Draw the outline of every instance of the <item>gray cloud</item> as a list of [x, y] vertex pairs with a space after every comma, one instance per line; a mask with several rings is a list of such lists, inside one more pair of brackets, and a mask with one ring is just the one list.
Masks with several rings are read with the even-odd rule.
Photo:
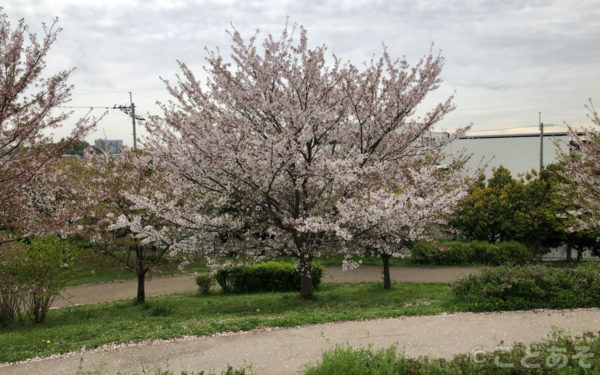
[[[361, 62], [380, 52], [383, 41], [391, 54], [414, 61], [428, 52], [432, 41], [446, 59], [443, 87], [424, 103], [431, 105], [456, 91], [457, 110], [440, 125], [448, 129], [471, 122], [479, 129], [535, 123], [538, 110], [548, 114], [550, 122], [579, 124], [586, 121], [583, 106], [588, 97], [599, 97], [600, 53], [598, 45], [600, 6], [596, 0], [560, 1], [543, 0], [533, 1], [460, 1], [354, 1], [350, 0], [226, 1], [157, 0], [141, 1], [11, 0], [4, 8], [12, 20], [23, 16], [33, 29], [57, 15], [64, 30], [51, 54], [48, 70], [58, 70], [77, 65], [72, 82], [77, 87], [72, 104], [83, 105], [113, 104], [128, 101], [127, 91], [133, 91], [140, 109], [152, 112], [159, 111], [153, 102], [169, 100], [159, 76], [173, 80], [178, 70], [176, 60], [185, 62], [200, 74], [206, 48], [213, 49], [219, 47], [224, 56], [229, 54], [229, 38], [225, 32], [232, 24], [246, 36], [258, 29], [265, 33], [280, 33], [287, 16], [290, 22], [304, 25], [308, 30], [310, 44], [327, 44], [330, 51], [345, 59]], [[103, 124], [113, 137], [129, 138], [127, 123], [118, 123], [121, 117], [112, 113]]]

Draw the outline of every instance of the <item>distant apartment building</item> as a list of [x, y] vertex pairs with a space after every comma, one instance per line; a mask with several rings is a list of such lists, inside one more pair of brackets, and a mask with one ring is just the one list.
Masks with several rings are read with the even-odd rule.
[[108, 151], [111, 154], [118, 154], [120, 153], [123, 146], [123, 140], [96, 139], [94, 143], [96, 147], [100, 150], [104, 151]]

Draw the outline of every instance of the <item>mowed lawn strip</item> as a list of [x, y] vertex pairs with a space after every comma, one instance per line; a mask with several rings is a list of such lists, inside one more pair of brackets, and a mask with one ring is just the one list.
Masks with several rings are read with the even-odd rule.
[[180, 337], [186, 335], [209, 335], [219, 332], [247, 330], [263, 327], [287, 327], [318, 323], [415, 315], [427, 315], [455, 311], [450, 284], [434, 283], [395, 283], [390, 291], [383, 290], [381, 283], [355, 283], [351, 284], [324, 284], [319, 287], [314, 300], [305, 301], [300, 298], [298, 293], [268, 293], [237, 295], [214, 294], [206, 296], [190, 293], [149, 298], [147, 304], [135, 305], [130, 301], [125, 301], [64, 308], [49, 311], [46, 323], [35, 325], [24, 322], [0, 329], [0, 362], [12, 362], [34, 357], [74, 351], [85, 347], [89, 349], [109, 343], [119, 343]]

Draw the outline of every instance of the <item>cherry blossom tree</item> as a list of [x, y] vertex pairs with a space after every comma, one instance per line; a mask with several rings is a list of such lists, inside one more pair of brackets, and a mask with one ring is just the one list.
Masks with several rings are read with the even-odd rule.
[[559, 190], [567, 204], [571, 207], [561, 217], [569, 223], [567, 232], [576, 233], [600, 233], [600, 117], [591, 100], [588, 105], [589, 117], [593, 124], [591, 128], [584, 131], [582, 136], [573, 129], [569, 129], [577, 149], [567, 154], [566, 150], [561, 150], [560, 158], [564, 165], [564, 169], [560, 172], [568, 182], [559, 186]]
[[[463, 166], [467, 158], [460, 154], [450, 156], [444, 152], [446, 146], [469, 128], [459, 129], [455, 134], [434, 138], [426, 136], [433, 126], [452, 109], [451, 97], [436, 106], [421, 119], [410, 119], [416, 107], [430, 91], [437, 89], [440, 83], [439, 75], [443, 64], [442, 58], [429, 55], [419, 61], [415, 67], [411, 69], [406, 60], [392, 60], [385, 49], [383, 56], [372, 60], [362, 71], [351, 65], [345, 80], [344, 88], [349, 98], [349, 115], [354, 127], [354, 137], [348, 139], [351, 151], [358, 150], [364, 159], [352, 168], [355, 175], [345, 187], [337, 205], [339, 213], [335, 219], [341, 228], [351, 234], [352, 240], [347, 242], [355, 253], [380, 254], [383, 264], [384, 288], [389, 289], [391, 285], [389, 266], [390, 257], [400, 255], [401, 250], [413, 241], [431, 238], [434, 224], [445, 224], [460, 200], [465, 196], [470, 180]], [[357, 265], [346, 262], [345, 267]]]
[[371, 189], [351, 198], [344, 198], [338, 205], [340, 212], [338, 223], [352, 234], [351, 240], [346, 242], [346, 257], [343, 266], [346, 270], [359, 266], [349, 255], [380, 255], [383, 266], [383, 284], [385, 289], [391, 289], [390, 264], [390, 257], [401, 257], [407, 255], [407, 250], [414, 241], [432, 239], [441, 226], [447, 224], [450, 216], [466, 193], [470, 180], [465, 174], [462, 160], [446, 168], [440, 168], [431, 165], [414, 169], [410, 167], [404, 169], [411, 175], [386, 180], [382, 179], [379, 186], [373, 184]]
[[[448, 191], [449, 205], [460, 194], [454, 189], [460, 185], [454, 170], [440, 182], [434, 165], [441, 159], [443, 143], [423, 145], [422, 139], [443, 116], [453, 109], [450, 98], [421, 117], [415, 115], [416, 108], [428, 93], [439, 86], [443, 59], [430, 54], [411, 67], [406, 60], [392, 60], [387, 53], [362, 68], [341, 61], [334, 55], [328, 64], [325, 45], [309, 48], [304, 28], [285, 28], [279, 39], [269, 35], [259, 47], [256, 35], [245, 41], [236, 30], [231, 33], [233, 43], [230, 63], [217, 52], [209, 52], [205, 69], [208, 79], [203, 85], [185, 64], [180, 64], [182, 74], [175, 85], [165, 80], [173, 101], [163, 106], [164, 115], [149, 122], [150, 135], [145, 144], [159, 158], [177, 186], [175, 203], [153, 197], [129, 196], [141, 207], [204, 231], [222, 227], [240, 237], [261, 238], [280, 251], [298, 257], [301, 276], [300, 294], [304, 298], [312, 298], [311, 270], [313, 258], [324, 241], [335, 239], [348, 241], [361, 232], [379, 237], [389, 233], [397, 244], [401, 227], [412, 226], [416, 219], [406, 220], [407, 215], [418, 213], [425, 221], [444, 209], [426, 207], [442, 200], [442, 191]], [[408, 239], [423, 229], [408, 230]], [[388, 212], [399, 214], [398, 218], [384, 218]], [[370, 224], [370, 214], [376, 215], [373, 229]], [[382, 241], [372, 240], [371, 245], [379, 246]], [[431, 195], [425, 189], [436, 189]]]
[[136, 273], [138, 281], [136, 302], [145, 303], [145, 280], [158, 264], [177, 249], [177, 252], [187, 251], [186, 247], [179, 243], [180, 237], [178, 230], [181, 226], [174, 225], [153, 213], [138, 207], [126, 197], [129, 193], [144, 196], [166, 196], [173, 198], [168, 190], [170, 185], [165, 181], [165, 175], [150, 155], [142, 151], [132, 151], [126, 148], [119, 155], [111, 155], [107, 152], [97, 156], [91, 149], [87, 149], [83, 161], [75, 161], [65, 168], [72, 182], [70, 193], [77, 198], [78, 218], [71, 222], [71, 231], [80, 235], [97, 245], [97, 249], [104, 254], [118, 259], [124, 269]]
[[50, 233], [58, 230], [68, 215], [64, 200], [58, 205], [60, 192], [57, 188], [61, 174], [57, 173], [56, 162], [74, 141], [82, 137], [95, 123], [94, 119], [80, 120], [69, 137], [57, 143], [52, 142], [51, 130], [61, 126], [70, 114], [59, 111], [58, 107], [68, 101], [72, 87], [66, 83], [72, 70], [62, 71], [47, 77], [43, 76], [46, 57], [59, 32], [56, 20], [48, 26], [43, 24], [44, 35], [41, 41], [28, 28], [23, 19], [13, 27], [0, 7], [0, 249], [2, 244], [23, 237]]

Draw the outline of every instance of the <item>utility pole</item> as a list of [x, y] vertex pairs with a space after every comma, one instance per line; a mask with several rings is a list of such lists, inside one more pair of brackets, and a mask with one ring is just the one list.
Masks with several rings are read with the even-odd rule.
[[133, 133], [133, 149], [137, 151], [137, 147], [136, 124], [136, 120], [145, 121], [145, 119], [135, 114], [135, 105], [132, 99], [132, 92], [129, 92], [130, 100], [130, 106], [120, 105], [121, 106], [114, 105], [113, 109], [118, 109], [127, 114], [131, 116], [132, 121]]
[[543, 143], [544, 131], [543, 129], [544, 125], [541, 121], [541, 112], [539, 112], [539, 119], [540, 139], [540, 162], [539, 173], [541, 173], [544, 165], [543, 162]]
[[136, 124], [135, 109], [135, 105], [132, 100], [132, 94], [133, 93], [129, 92], [130, 100], [130, 104], [131, 112], [130, 110], [132, 120], [133, 132], [133, 144], [134, 150], [137, 150], [136, 130]]

